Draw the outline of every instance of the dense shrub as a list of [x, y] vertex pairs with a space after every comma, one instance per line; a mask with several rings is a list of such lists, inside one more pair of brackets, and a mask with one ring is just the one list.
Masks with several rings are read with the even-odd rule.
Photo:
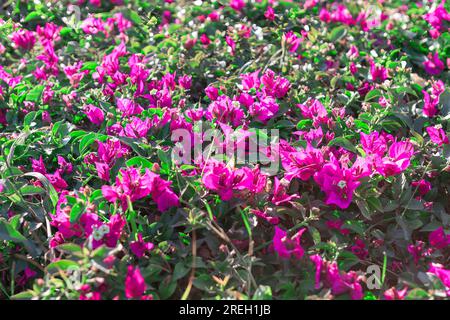
[[450, 296], [450, 148], [448, 134], [450, 123], [449, 69], [450, 65], [450, 6], [444, 1], [281, 1], [269, 0], [193, 1], [94, 0], [9, 2], [4, 5], [0, 23], [0, 298], [71, 299], [441, 299]]

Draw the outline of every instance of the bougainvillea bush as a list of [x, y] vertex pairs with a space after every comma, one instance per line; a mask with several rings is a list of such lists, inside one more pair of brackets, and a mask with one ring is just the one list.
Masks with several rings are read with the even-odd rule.
[[4, 1], [0, 13], [0, 299], [8, 299], [368, 299], [447, 299], [450, 295], [450, 147], [448, 134], [450, 126], [450, 4], [443, 1], [330, 1], [220, 0], [204, 1], [86, 0], [62, 1]]

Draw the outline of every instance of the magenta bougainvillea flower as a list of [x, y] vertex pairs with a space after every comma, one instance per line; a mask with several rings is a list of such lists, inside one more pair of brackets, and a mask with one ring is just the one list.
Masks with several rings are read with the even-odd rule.
[[167, 181], [163, 179], [157, 174], [152, 172], [147, 169], [145, 175], [147, 175], [150, 180], [150, 192], [152, 199], [156, 202], [158, 210], [161, 212], [164, 212], [173, 207], [178, 207], [180, 203], [178, 195], [171, 189], [172, 181]]
[[350, 248], [353, 254], [354, 254], [359, 258], [362, 260], [365, 260], [369, 255], [369, 253], [367, 249], [366, 248], [366, 244], [360, 239], [356, 239], [355, 242], [355, 244]]
[[237, 11], [241, 11], [245, 6], [245, 1], [243, 0], [230, 0], [229, 3], [230, 7]]
[[349, 293], [351, 298], [355, 300], [359, 300], [363, 298], [363, 291], [360, 283], [362, 277], [353, 271], [347, 273], [340, 271], [336, 262], [329, 262], [324, 260], [318, 255], [313, 255], [309, 257], [315, 265], [316, 272], [315, 275], [315, 288], [318, 289], [322, 286], [320, 284], [321, 278], [323, 281], [323, 285], [327, 287], [331, 288], [331, 293], [335, 295], [340, 295], [345, 293]]
[[450, 15], [447, 11], [444, 6], [446, 0], [442, 0], [441, 4], [434, 9], [434, 10], [423, 15], [423, 19], [427, 21], [432, 27], [433, 28], [429, 31], [431, 36], [435, 39], [438, 38], [445, 29], [444, 27], [445, 21], [450, 21]]
[[20, 286], [24, 286], [30, 279], [34, 278], [37, 274], [37, 272], [28, 267], [25, 267], [25, 269], [23, 272], [23, 273], [19, 279], [17, 280], [17, 284]]
[[103, 142], [97, 140], [98, 148], [97, 155], [98, 153], [98, 160], [111, 166], [115, 160], [124, 156], [128, 152], [128, 148], [123, 145], [118, 139], [109, 139]]
[[333, 229], [339, 231], [340, 233], [344, 235], [348, 235], [350, 232], [350, 230], [345, 228], [343, 228], [345, 222], [340, 219], [335, 219], [337, 220], [328, 221], [327, 220], [326, 225], [329, 229]]
[[449, 139], [445, 132], [442, 128], [435, 127], [429, 126], [431, 127], [427, 127], [426, 130], [432, 142], [436, 143], [438, 146], [442, 146], [444, 144], [449, 144]]
[[410, 142], [406, 141], [402, 141], [398, 142], [394, 142], [389, 148], [388, 152], [388, 156], [382, 158], [380, 163], [376, 165], [378, 172], [385, 176], [385, 177], [390, 176], [397, 175], [405, 170], [410, 164], [411, 157], [414, 155], [414, 146]]
[[382, 157], [385, 153], [387, 149], [387, 142], [384, 136], [382, 135], [378, 132], [375, 131], [369, 134], [362, 133], [361, 131], [360, 136], [361, 144], [366, 154], [370, 155], [374, 155]]
[[426, 91], [422, 91], [422, 92], [424, 95], [424, 102], [423, 113], [428, 117], [433, 117], [438, 113], [438, 109], [437, 106], [439, 102], [439, 99], [437, 98], [432, 98]]
[[422, 241], [416, 241], [415, 244], [412, 244], [408, 245], [407, 250], [412, 256], [414, 260], [414, 263], [417, 265], [420, 259], [426, 254], [425, 249], [425, 243]]
[[436, 263], [431, 263], [431, 264], [428, 271], [426, 272], [433, 274], [440, 279], [440, 280], [445, 287], [447, 296], [450, 296], [450, 270], [444, 269], [444, 266], [440, 264]]
[[291, 87], [291, 83], [286, 78], [276, 75], [274, 71], [268, 69], [264, 75], [260, 79], [263, 86], [262, 90], [265, 94], [279, 99], [285, 97]]
[[178, 80], [179, 85], [183, 88], [183, 89], [188, 90], [191, 88], [192, 82], [192, 76], [188, 75], [182, 75]]
[[67, 188], [68, 186], [67, 182], [63, 179], [60, 172], [58, 171], [56, 171], [52, 174], [47, 174], [45, 175], [57, 192], [61, 191]]
[[268, 6], [264, 14], [264, 15], [268, 20], [273, 21], [275, 20], [275, 14], [274, 9], [270, 6]]
[[277, 217], [271, 216], [267, 214], [267, 213], [260, 210], [252, 209], [249, 211], [256, 216], [264, 220], [273, 225], [276, 225], [280, 223], [280, 219]]
[[130, 243], [130, 250], [139, 258], [143, 257], [145, 253], [150, 251], [154, 248], [154, 244], [150, 242], [145, 242], [143, 239], [142, 234], [138, 233], [138, 240]]
[[394, 287], [392, 287], [384, 292], [383, 295], [385, 300], [404, 300], [408, 292], [408, 288], [406, 287], [400, 290], [398, 290]]
[[151, 194], [152, 198], [157, 204], [158, 209], [163, 212], [172, 207], [180, 205], [179, 204], [178, 196], [170, 189], [171, 182], [164, 180], [158, 175], [146, 169], [145, 174], [141, 175], [137, 169], [133, 167], [119, 170], [121, 178], [117, 177], [115, 186], [102, 186], [102, 191], [103, 195], [108, 201], [113, 202], [119, 200], [124, 209], [128, 208], [128, 200], [133, 202]]
[[388, 70], [385, 68], [381, 66], [376, 65], [373, 61], [374, 60], [370, 60], [370, 72], [372, 80], [375, 81], [381, 82], [385, 81], [388, 77]]
[[32, 158], [30, 159], [31, 163], [32, 169], [34, 172], [38, 172], [45, 175], [46, 173], [47, 175], [47, 170], [44, 163], [42, 155], [41, 155], [38, 160]]
[[85, 222], [84, 229], [87, 237], [92, 236], [92, 246], [94, 249], [98, 247], [103, 244], [107, 246], [112, 248], [116, 247], [119, 238], [121, 234], [122, 230], [126, 223], [124, 219], [118, 214], [111, 217], [108, 223], [102, 223], [96, 218], [91, 215], [84, 215], [80, 220]]
[[347, 57], [352, 58], [350, 59], [355, 59], [360, 56], [358, 48], [356, 46], [352, 45], [347, 53], [346, 52]]
[[317, 126], [321, 124], [327, 124], [328, 122], [328, 113], [326, 109], [321, 102], [315, 99], [309, 99], [303, 104], [297, 104], [297, 107], [300, 108], [302, 114], [305, 118], [314, 120], [313, 121], [313, 126]]
[[228, 46], [229, 47], [231, 56], [234, 56], [235, 54], [236, 47], [236, 43], [231, 36], [226, 36], [225, 39], [225, 41]]
[[258, 194], [264, 191], [266, 187], [268, 179], [267, 175], [261, 172], [261, 170], [257, 167], [256, 166], [253, 170], [247, 167], [243, 167], [240, 169], [244, 172], [245, 176], [245, 187], [238, 188], [241, 189], [246, 189], [252, 193], [257, 194]]
[[39, 39], [41, 43], [45, 43], [47, 41], [54, 42], [52, 43], [59, 42], [61, 39], [60, 33], [63, 27], [56, 24], [52, 22], [48, 23], [47, 21], [44, 26], [38, 25], [36, 27], [36, 32]]
[[81, 28], [86, 34], [95, 35], [100, 32], [106, 32], [104, 23], [103, 23], [102, 19], [93, 17], [94, 16], [90, 16], [83, 21], [81, 25]]
[[208, 45], [212, 42], [211, 41], [207, 34], [202, 34], [200, 37], [200, 41], [205, 47], [210, 46]]
[[57, 191], [61, 191], [67, 188], [68, 186], [67, 182], [63, 179], [62, 174], [67, 173], [71, 173], [72, 169], [72, 164], [68, 163], [63, 157], [58, 157], [58, 161], [60, 168], [56, 170], [53, 174], [48, 173], [43, 160], [41, 155], [38, 161], [32, 158], [30, 159], [33, 172], [34, 171], [43, 174], [49, 181], [55, 189]]
[[85, 70], [81, 71], [82, 65], [82, 61], [78, 61], [78, 62], [72, 65], [66, 66], [63, 70], [65, 74], [68, 78], [71, 84], [74, 88], [77, 88], [82, 79], [89, 73], [89, 70]]
[[282, 258], [288, 258], [292, 256], [298, 259], [302, 258], [304, 254], [304, 249], [300, 246], [301, 235], [307, 230], [304, 228], [300, 229], [295, 235], [289, 238], [286, 231], [283, 230], [277, 226], [275, 226], [275, 232], [273, 240], [273, 247], [276, 253]]
[[239, 101], [234, 101], [227, 96], [221, 95], [214, 101], [209, 105], [206, 115], [207, 120], [211, 120], [216, 119], [219, 123], [230, 124], [235, 127], [240, 125], [245, 115], [243, 111], [240, 107]]
[[84, 112], [88, 118], [90, 122], [91, 122], [96, 125], [100, 125], [103, 123], [104, 119], [104, 112], [99, 108], [93, 105], [87, 105], [83, 107], [84, 111]]
[[430, 245], [438, 249], [443, 249], [449, 246], [450, 244], [450, 235], [446, 235], [442, 226], [429, 234], [429, 241]]
[[306, 149], [300, 151], [288, 152], [282, 152], [282, 164], [284, 169], [286, 170], [285, 179], [290, 180], [294, 178], [298, 178], [304, 181], [306, 181], [311, 177], [318, 171], [320, 170], [324, 162], [323, 153], [319, 150], [314, 148], [310, 145], [307, 145]]
[[144, 120], [139, 119], [141, 118], [136, 117], [132, 117], [129, 123], [126, 124], [124, 131], [125, 136], [129, 137], [130, 138], [142, 138], [147, 136], [147, 134], [151, 127], [151, 121], [148, 117]]
[[333, 160], [327, 163], [314, 175], [314, 179], [326, 196], [325, 203], [335, 205], [342, 209], [347, 209], [351, 202], [352, 202], [354, 190], [361, 184], [354, 176], [350, 170], [342, 167], [335, 157]]
[[101, 293], [96, 291], [92, 292], [82, 292], [79, 297], [79, 300], [84, 301], [95, 301], [102, 300]]
[[268, 96], [260, 96], [259, 101], [254, 103], [250, 105], [249, 109], [249, 113], [253, 116], [259, 121], [263, 123], [266, 123], [276, 115], [279, 109], [279, 106], [273, 98]]
[[202, 181], [205, 187], [213, 191], [217, 192], [221, 199], [225, 201], [230, 200], [233, 196], [233, 191], [245, 189], [249, 184], [253, 180], [248, 179], [248, 172], [244, 170], [238, 169], [232, 169], [226, 166], [223, 162], [219, 162], [214, 160], [210, 160], [206, 165], [203, 174]]
[[259, 76], [260, 70], [256, 70], [256, 71], [250, 73], [242, 74], [240, 76], [241, 80], [242, 88], [244, 91], [248, 91], [252, 89], [259, 89], [261, 84], [260, 78]]
[[[0, 258], [0, 298], [103, 300], [136, 299], [177, 299], [229, 299], [238, 297], [284, 299], [450, 299], [448, 199], [449, 181], [449, 48], [450, 14], [448, 1], [294, 1], [256, 0], [201, 1], [47, 0], [15, 8], [14, 1], [3, 1], [0, 16], [0, 228]], [[386, 276], [382, 288], [372, 288], [369, 264], [380, 264]], [[73, 285], [59, 286], [56, 278], [76, 280]]]
[[285, 45], [289, 52], [296, 52], [301, 42], [301, 38], [298, 37], [294, 32], [291, 31], [285, 32], [282, 37], [282, 43]]
[[424, 61], [423, 64], [424, 67], [426, 72], [431, 75], [438, 75], [444, 70], [445, 66], [443, 62], [439, 59], [439, 56], [436, 52], [434, 55], [429, 55], [427, 60]]
[[418, 181], [414, 181], [410, 184], [414, 187], [419, 189], [418, 190], [420, 196], [424, 196], [431, 190], [432, 186], [430, 182], [426, 180], [422, 179]]
[[20, 30], [13, 32], [10, 37], [12, 42], [15, 47], [20, 48], [27, 51], [32, 49], [34, 46], [36, 42], [36, 38], [34, 34], [34, 32], [23, 29], [20, 29]]
[[97, 155], [92, 153], [85, 157], [85, 162], [87, 163], [94, 164], [98, 175], [102, 180], [106, 181], [110, 181], [110, 171], [116, 160], [124, 156], [129, 150], [121, 144], [119, 140], [115, 139], [109, 139], [104, 142], [97, 141], [98, 146], [98, 150]]
[[135, 267], [130, 265], [127, 270], [127, 273], [125, 281], [125, 294], [126, 298], [131, 299], [138, 299], [145, 300], [151, 298], [151, 296], [145, 296], [144, 294], [147, 289], [147, 286], [138, 266]]
[[206, 93], [207, 97], [213, 101], [215, 101], [218, 97], [219, 96], [218, 89], [212, 86], [208, 86], [205, 90], [205, 95]]
[[299, 198], [299, 196], [294, 194], [293, 195], [289, 195], [288, 196], [286, 188], [287, 189], [284, 185], [283, 186], [277, 177], [275, 177], [274, 181], [273, 194], [270, 201], [276, 205], [281, 205], [284, 203], [289, 203], [289, 202]]
[[142, 113], [143, 109], [140, 105], [134, 102], [133, 100], [124, 98], [118, 98], [116, 102], [117, 104], [117, 108], [122, 112], [123, 116], [128, 117], [134, 115], [138, 115]]

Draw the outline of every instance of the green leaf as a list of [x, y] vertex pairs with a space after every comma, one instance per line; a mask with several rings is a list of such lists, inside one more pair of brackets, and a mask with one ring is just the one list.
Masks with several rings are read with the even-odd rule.
[[134, 21], [134, 24], [139, 25], [143, 24], [142, 23], [142, 19], [141, 19], [139, 14], [138, 13], [134, 11], [130, 11], [129, 14], [130, 19], [131, 19], [133, 23]]
[[424, 207], [420, 200], [412, 199], [403, 207], [405, 208], [416, 211], [419, 211], [424, 210]]
[[347, 32], [347, 28], [344, 26], [337, 26], [339, 27], [335, 27], [330, 33], [328, 38], [330, 42], [336, 42], [340, 40], [346, 36]]
[[310, 119], [302, 119], [304, 120], [300, 120], [297, 124], [297, 129], [300, 130], [301, 130], [312, 125], [313, 121]]
[[36, 178], [43, 184], [49, 195], [52, 204], [55, 209], [56, 207], [59, 199], [58, 194], [47, 178], [42, 174], [37, 172], [31, 172], [23, 174], [23, 176], [27, 176]]
[[34, 11], [32, 12], [31, 12], [26, 16], [24, 20], [25, 22], [29, 22], [33, 20], [40, 20], [41, 18], [41, 14], [37, 13], [39, 12]]
[[73, 29], [69, 27], [63, 27], [60, 32], [60, 35], [63, 37], [69, 34], [73, 31]]
[[329, 142], [328, 146], [339, 146], [343, 148], [356, 154], [358, 153], [358, 152], [355, 146], [347, 139], [343, 137], [338, 137]]
[[35, 120], [38, 115], [42, 113], [42, 111], [31, 111], [24, 117], [24, 121], [23, 122], [24, 126], [30, 126], [33, 121]]
[[397, 87], [399, 88], [395, 88], [394, 90], [397, 94], [406, 93], [410, 94], [416, 97], [418, 97], [417, 93], [412, 89], [408, 87]]
[[186, 268], [183, 261], [176, 263], [173, 273], [173, 281], [175, 281], [180, 279], [184, 277], [190, 270], [189, 268]]
[[343, 270], [348, 270], [353, 266], [359, 263], [360, 261], [360, 259], [354, 254], [348, 251], [341, 251], [338, 258], [338, 262], [339, 268]]
[[27, 290], [14, 295], [10, 297], [10, 299], [15, 300], [28, 300], [32, 299], [35, 295], [34, 291], [30, 290]]
[[46, 191], [40, 187], [28, 185], [25, 185], [19, 189], [20, 193], [25, 196], [31, 195], [35, 195], [37, 194], [41, 195], [45, 193]]
[[0, 219], [0, 239], [8, 241], [12, 241], [15, 243], [22, 244], [33, 257], [37, 257], [38, 253], [37, 249], [34, 243], [29, 240], [24, 236], [15, 228], [9, 223], [5, 220], [4, 219]]
[[364, 235], [366, 229], [364, 225], [361, 221], [355, 220], [349, 220], [344, 224], [343, 228], [348, 229], [357, 233], [360, 235]]
[[367, 300], [377, 300], [377, 298], [374, 294], [369, 291], [367, 291], [366, 293], [365, 291], [364, 298], [362, 299]]
[[376, 89], [369, 91], [366, 95], [364, 101], [366, 101], [366, 102], [382, 96], [382, 92], [378, 89]]
[[311, 235], [313, 239], [315, 245], [317, 245], [321, 243], [321, 237], [320, 233], [315, 227], [309, 226], [308, 227], [308, 231]]
[[366, 200], [368, 204], [370, 209], [375, 210], [381, 212], [383, 212], [383, 207], [379, 198], [373, 197], [368, 197]]
[[130, 166], [139, 167], [143, 168], [147, 168], [151, 169], [153, 165], [150, 161], [142, 157], [134, 157], [125, 162], [127, 166]]
[[27, 239], [26, 237], [25, 237], [9, 223], [3, 219], [0, 219], [0, 239], [4, 240], [11, 241], [18, 243], [22, 243], [28, 240]]
[[73, 243], [66, 243], [59, 245], [57, 248], [60, 250], [73, 253], [78, 253], [82, 252], [82, 248], [78, 245]]
[[97, 140], [98, 136], [98, 134], [94, 133], [90, 133], [83, 136], [79, 144], [79, 151], [80, 155], [84, 155], [87, 150], [88, 147]]
[[439, 98], [439, 100], [442, 105], [442, 109], [441, 111], [442, 115], [445, 119], [449, 119], [450, 115], [450, 90], [448, 89], [442, 93]]
[[291, 121], [287, 120], [281, 120], [279, 121], [278, 121], [274, 124], [274, 128], [281, 129], [289, 129], [295, 127], [295, 126]]
[[80, 217], [84, 211], [83, 209], [84, 209], [82, 205], [80, 203], [76, 203], [72, 208], [70, 212], [70, 222], [73, 223], [77, 222]]
[[429, 294], [424, 290], [420, 288], [415, 288], [410, 291], [406, 297], [407, 300], [416, 300], [427, 299], [429, 298]]
[[174, 292], [177, 287], [177, 283], [176, 281], [172, 281], [171, 276], [167, 276], [163, 281], [162, 280], [159, 286], [159, 290], [160, 298], [163, 299], [167, 299], [172, 296]]
[[171, 159], [163, 150], [159, 149], [157, 151], [158, 158], [161, 160], [161, 172], [163, 172], [165, 174], [169, 174], [172, 163]]
[[82, 67], [81, 70], [82, 71], [87, 70], [91, 71], [96, 69], [98, 65], [99, 64], [95, 61], [87, 61], [85, 62], [84, 62]]
[[38, 85], [36, 86], [28, 92], [25, 99], [26, 101], [35, 102], [35, 103], [40, 101], [42, 94], [43, 91], [45, 87], [42, 85]]
[[64, 259], [62, 259], [57, 261], [49, 264], [46, 269], [49, 271], [52, 270], [66, 270], [70, 268], [79, 269], [79, 265], [77, 262], [70, 260]]
[[360, 199], [355, 200], [355, 201], [357, 205], [360, 210], [361, 213], [366, 219], [371, 220], [371, 211], [369, 207], [368, 206], [367, 202], [361, 199]]
[[272, 291], [270, 286], [263, 285], [259, 285], [252, 298], [252, 300], [272, 300]]
[[368, 124], [365, 122], [361, 120], [357, 119], [354, 120], [355, 127], [359, 129], [363, 132], [367, 134], [371, 133], [370, 132], [370, 129]]

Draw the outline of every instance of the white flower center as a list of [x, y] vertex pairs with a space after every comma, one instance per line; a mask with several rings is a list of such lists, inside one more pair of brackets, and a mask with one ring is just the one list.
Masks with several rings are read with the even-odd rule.
[[346, 181], [342, 180], [338, 182], [337, 186], [342, 189], [346, 187], [347, 185]]

